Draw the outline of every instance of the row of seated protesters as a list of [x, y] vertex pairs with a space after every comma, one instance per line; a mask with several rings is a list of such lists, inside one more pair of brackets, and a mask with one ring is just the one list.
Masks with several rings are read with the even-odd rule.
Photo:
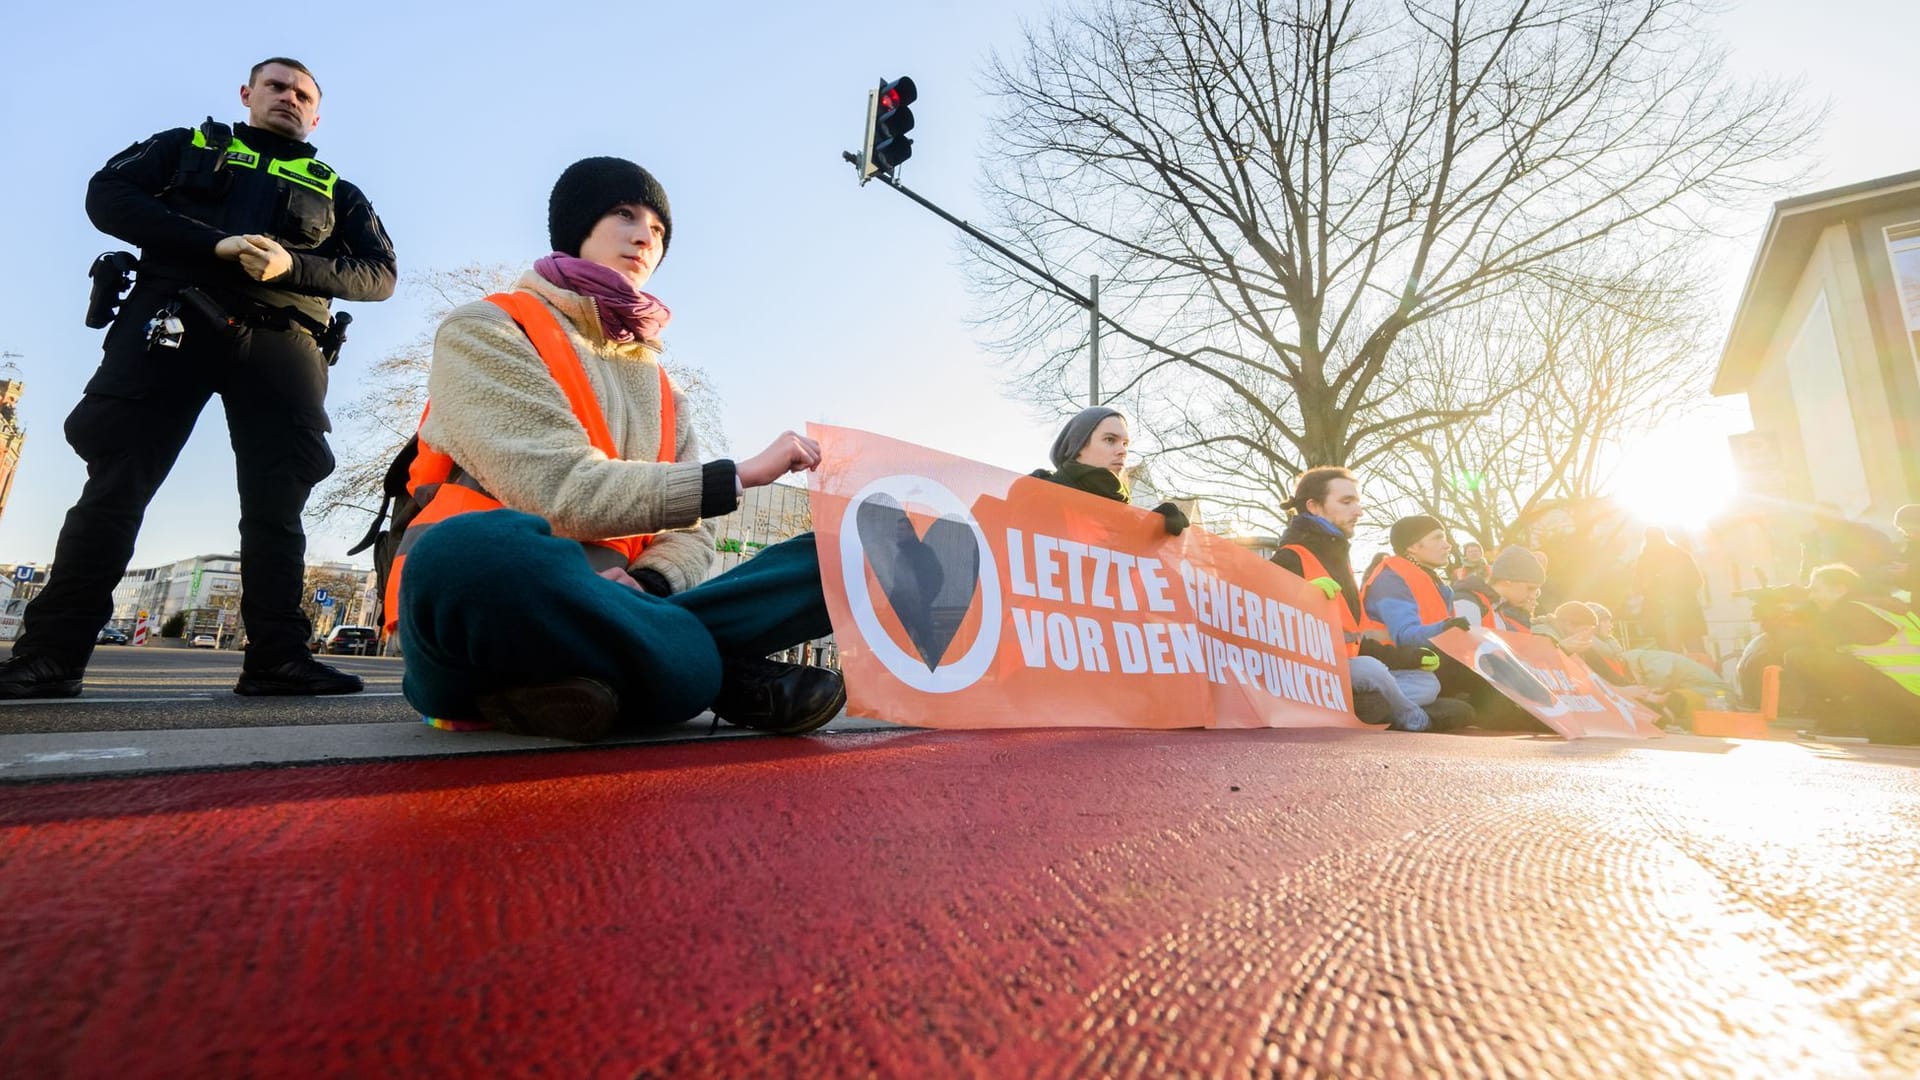
[[[576, 161], [559, 176], [546, 205], [550, 248], [507, 291], [450, 311], [435, 335], [429, 395], [406, 485], [417, 509], [399, 532], [384, 590], [384, 620], [406, 655], [405, 699], [439, 727], [482, 727], [582, 741], [675, 724], [708, 710], [729, 723], [784, 735], [814, 731], [839, 713], [847, 698], [843, 678], [829, 668], [772, 661], [770, 655], [831, 633], [813, 534], [791, 537], [716, 577], [713, 519], [736, 510], [745, 491], [821, 465], [819, 444], [790, 430], [740, 461], [704, 455], [692, 422], [698, 405], [659, 365], [669, 308], [645, 290], [671, 244], [672, 216], [665, 190], [643, 167], [619, 157]], [[1427, 645], [1447, 625], [1526, 626], [1545, 570], [1526, 552], [1503, 552], [1492, 565], [1480, 615], [1456, 613], [1451, 592], [1431, 571], [1445, 562], [1449, 541], [1433, 519], [1410, 519], [1394, 526], [1394, 552], [1364, 589], [1354, 581], [1346, 546], [1362, 510], [1358, 486], [1346, 471], [1319, 469], [1301, 476], [1282, 564], [1344, 600], [1355, 630], [1354, 683], [1367, 707], [1407, 730], [1532, 723]], [[1072, 418], [1055, 441], [1044, 478], [1107, 498], [1125, 500], [1126, 420], [1116, 410], [1092, 408]], [[1170, 534], [1187, 527], [1177, 506], [1157, 508]], [[500, 589], [501, 580], [538, 580], [538, 592]]]
[[1292, 514], [1273, 561], [1343, 603], [1356, 712], [1362, 719], [1407, 731], [1446, 731], [1468, 726], [1504, 730], [1545, 730], [1539, 722], [1465, 665], [1433, 647], [1433, 639], [1448, 629], [1490, 628], [1508, 636], [1538, 634], [1583, 659], [1598, 677], [1678, 724], [1687, 721], [1691, 701], [1726, 692], [1727, 686], [1713, 671], [1686, 657], [1662, 650], [1625, 650], [1612, 636], [1612, 615], [1601, 606], [1569, 600], [1541, 618], [1535, 612], [1547, 573], [1536, 554], [1515, 546], [1503, 550], [1486, 567], [1485, 575], [1449, 584], [1447, 569], [1453, 546], [1441, 521], [1419, 514], [1394, 521], [1390, 531], [1391, 554], [1374, 564], [1363, 583], [1356, 580], [1349, 547], [1365, 508], [1357, 478], [1347, 468], [1320, 467], [1302, 473], [1284, 507]]

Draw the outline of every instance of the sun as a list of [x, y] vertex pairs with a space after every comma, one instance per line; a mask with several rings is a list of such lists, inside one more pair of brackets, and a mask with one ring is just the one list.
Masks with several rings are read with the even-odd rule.
[[1608, 492], [1624, 510], [1641, 523], [1687, 530], [1704, 527], [1729, 505], [1735, 493], [1737, 478], [1723, 425], [1697, 415], [1670, 423], [1622, 445]]

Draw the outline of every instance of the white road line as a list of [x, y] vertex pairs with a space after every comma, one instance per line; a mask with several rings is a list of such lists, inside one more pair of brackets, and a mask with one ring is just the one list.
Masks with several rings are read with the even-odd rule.
[[192, 693], [167, 697], [115, 698], [91, 697], [0, 700], [0, 707], [20, 707], [57, 705], [155, 703], [212, 700], [212, 693]]
[[147, 756], [148, 750], [134, 747], [116, 747], [62, 751], [28, 753], [16, 760], [0, 760], [0, 770], [19, 766], [81, 761], [97, 761]]
[[[148, 703], [172, 703], [202, 701], [211, 701], [217, 698], [242, 698], [227, 691], [209, 691], [205, 692], [189, 692], [163, 697], [103, 697], [87, 695], [75, 698], [47, 698], [0, 700], [0, 708], [65, 705]], [[349, 700], [376, 698], [402, 697], [402, 691], [388, 692], [365, 692], [349, 695], [304, 696], [300, 695], [269, 695], [275, 698], [298, 697], [308, 701]]]

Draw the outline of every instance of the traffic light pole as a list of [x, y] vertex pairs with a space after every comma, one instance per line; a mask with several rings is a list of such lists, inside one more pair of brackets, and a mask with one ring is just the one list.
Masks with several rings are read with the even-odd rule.
[[[1058, 295], [1089, 310], [1092, 332], [1092, 366], [1090, 384], [1090, 403], [1100, 405], [1099, 380], [1099, 327], [1103, 321], [1121, 328], [1100, 313], [1098, 298], [1098, 276], [1092, 277], [1090, 297], [1081, 293], [1053, 275], [1007, 247], [995, 238], [962, 219], [955, 216], [904, 185], [889, 172], [877, 172], [871, 178], [882, 182], [1051, 286]], [[852, 152], [843, 152], [843, 159], [859, 169], [864, 167], [860, 157]]]
[[1100, 340], [1099, 275], [1091, 275], [1090, 280], [1090, 326], [1090, 384], [1089, 407], [1100, 405]]

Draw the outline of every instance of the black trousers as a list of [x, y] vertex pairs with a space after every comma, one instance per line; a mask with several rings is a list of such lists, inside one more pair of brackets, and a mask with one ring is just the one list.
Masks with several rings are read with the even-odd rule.
[[221, 396], [235, 456], [241, 514], [242, 615], [249, 639], [246, 667], [265, 668], [305, 654], [312, 628], [300, 605], [304, 588], [306, 541], [301, 517], [310, 490], [334, 469], [324, 405], [328, 367], [312, 337], [304, 331], [244, 328], [232, 333], [185, 315], [186, 335], [180, 349], [147, 349], [145, 324], [168, 296], [136, 287], [107, 336], [102, 364], [64, 426], [68, 442], [87, 464], [88, 480], [61, 528], [49, 583], [27, 607], [14, 655], [44, 654], [70, 664], [85, 665], [99, 629], [112, 615], [112, 593], [127, 569], [146, 508], [171, 469], [211, 396]]
[[1849, 714], [1861, 719], [1871, 742], [1920, 745], [1920, 696], [1909, 692], [1893, 679], [1858, 658], [1846, 653], [1804, 646], [1788, 649], [1783, 662], [1783, 678], [1802, 696], [1800, 708]]

